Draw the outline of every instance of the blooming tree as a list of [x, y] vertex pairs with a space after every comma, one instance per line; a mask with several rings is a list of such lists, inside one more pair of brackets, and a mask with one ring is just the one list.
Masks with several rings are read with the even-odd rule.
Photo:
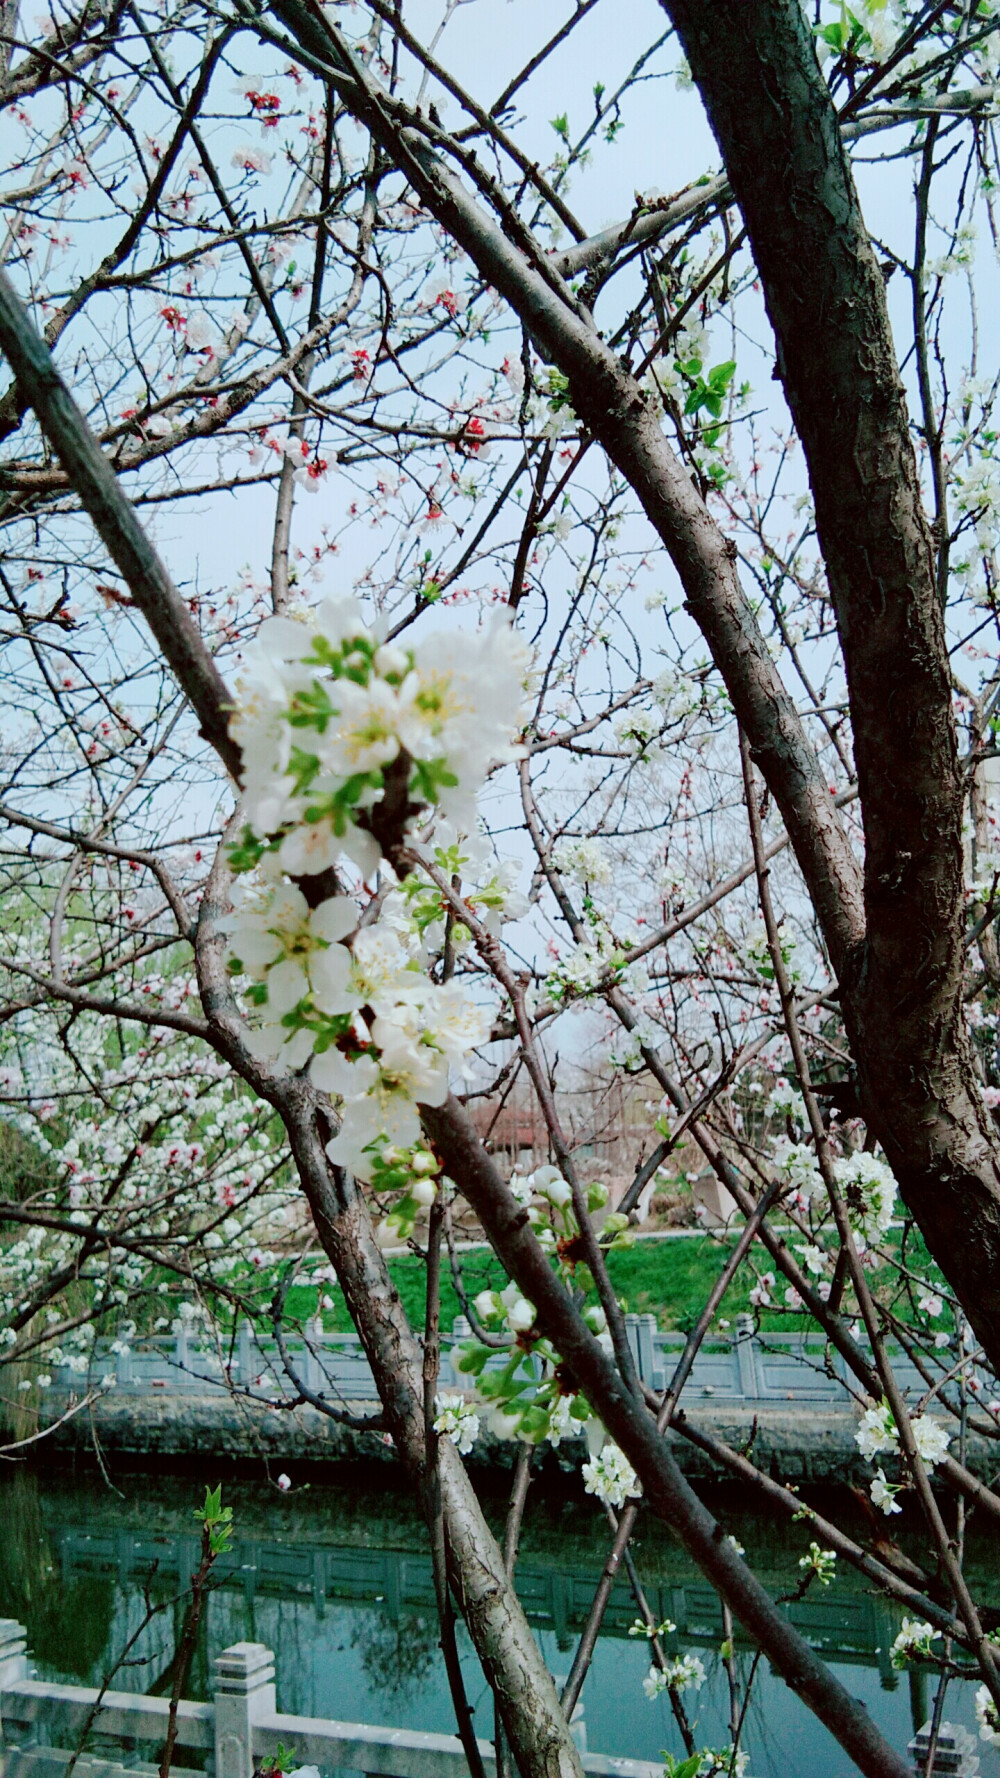
[[[640, 1509], [666, 1518], [744, 1628], [865, 1773], [902, 1774], [905, 1761], [794, 1628], [681, 1473], [669, 1427], [814, 1533], [798, 1585], [825, 1584], [842, 1558], [907, 1609], [893, 1660], [960, 1661], [981, 1679], [980, 1732], [996, 1738], [1000, 1674], [940, 1510], [942, 1488], [998, 1517], [1000, 1500], [967, 1466], [967, 1437], [998, 1438], [1000, 1182], [996, 814], [989, 794], [997, 718], [995, 389], [983, 327], [996, 271], [975, 241], [995, 228], [993, 110], [1000, 38], [994, 7], [800, 6], [797, 0], [678, 0], [630, 13], [621, 67], [590, 69], [589, 0], [495, 79], [488, 54], [466, 73], [450, 7], [433, 35], [381, 0], [359, 6], [184, 4], [58, 10], [38, 38], [6, 8], [0, 90], [10, 145], [0, 342], [12, 379], [0, 396], [5, 784], [3, 1371], [35, 1406], [59, 1363], [81, 1378], [79, 1403], [110, 1385], [93, 1353], [186, 1312], [210, 1328], [223, 1368], [240, 1317], [268, 1315], [280, 1342], [307, 1217], [370, 1358], [390, 1435], [425, 1507], [457, 1718], [473, 1773], [481, 1768], [453, 1642], [457, 1600], [497, 1699], [500, 1755], [528, 1774], [580, 1772], [568, 1726], [603, 1607], [601, 1595], [560, 1701], [463, 1467], [484, 1426], [518, 1443], [509, 1550], [536, 1446], [586, 1439], [581, 1482], [607, 1512], [620, 1561]], [[850, 1375], [875, 1510], [920, 1514], [946, 1603], [877, 1535], [868, 1549], [684, 1417], [680, 1396], [738, 1267], [756, 1313], [821, 1328]], [[660, 1180], [695, 1149], [736, 1202], [742, 1233], [661, 1397], [638, 1378], [608, 1264]], [[593, 1055], [632, 1091], [640, 1129], [635, 1173], [613, 1205], [571, 1115], [574, 1058]], [[439, 1386], [440, 1271], [461, 1211], [487, 1236], [508, 1281], [471, 1299], [457, 1394]], [[671, 198], [640, 190], [629, 133], [671, 155], [659, 108], [668, 93], [704, 145], [705, 171]], [[705, 1674], [644, 1612], [654, 1657], [646, 1692], [668, 1694], [690, 1759], [741, 1771], [740, 1711], [724, 1756], [697, 1749], [682, 1699]], [[547, 1161], [510, 1179], [471, 1112], [530, 1091], [547, 1133]], [[385, 1242], [412, 1243], [427, 1258], [427, 1322], [412, 1329], [385, 1265]], [[914, 1359], [927, 1390], [908, 1402], [892, 1371], [894, 1347]], [[621, 196], [621, 220], [596, 229], [609, 188]]]

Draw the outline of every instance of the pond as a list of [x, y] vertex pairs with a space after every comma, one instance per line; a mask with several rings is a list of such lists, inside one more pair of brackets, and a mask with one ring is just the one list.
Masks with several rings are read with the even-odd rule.
[[[211, 1661], [225, 1646], [244, 1639], [263, 1642], [275, 1651], [278, 1708], [286, 1712], [454, 1734], [454, 1721], [437, 1642], [431, 1571], [421, 1522], [400, 1483], [382, 1468], [345, 1471], [342, 1480], [279, 1491], [269, 1484], [235, 1481], [223, 1491], [234, 1512], [236, 1539], [210, 1600], [185, 1694], [202, 1699], [211, 1694]], [[193, 1510], [213, 1476], [115, 1475], [116, 1493], [95, 1474], [68, 1476], [20, 1470], [0, 1481], [0, 1613], [27, 1624], [32, 1670], [40, 1677], [96, 1685], [108, 1676], [150, 1604], [161, 1604], [112, 1681], [116, 1689], [169, 1692], [181, 1609], [171, 1603], [191, 1575], [198, 1548]], [[577, 1490], [546, 1484], [533, 1489], [518, 1568], [520, 1590], [551, 1672], [565, 1677], [607, 1549], [607, 1527], [600, 1509]], [[901, 1614], [873, 1595], [858, 1576], [845, 1573], [786, 1609], [900, 1750], [931, 1712], [934, 1680], [920, 1673], [894, 1673], [887, 1656]], [[682, 1748], [667, 1699], [646, 1700], [641, 1684], [650, 1664], [646, 1642], [627, 1636], [637, 1611], [626, 1581], [617, 1583], [582, 1699], [581, 1733], [590, 1751], [653, 1760]], [[653, 1612], [679, 1626], [670, 1646], [699, 1654], [708, 1675], [699, 1692], [685, 1694], [701, 1745], [727, 1744], [727, 1688], [718, 1650], [722, 1632], [718, 1601], [662, 1525], [640, 1517], [636, 1562]], [[852, 1767], [834, 1742], [762, 1662], [755, 1680], [745, 1739], [753, 1778], [849, 1778]], [[795, 1592], [808, 1527], [746, 1513], [733, 1493], [719, 1492], [711, 1502], [773, 1594]], [[492, 1706], [473, 1652], [462, 1630], [463, 1668], [480, 1735], [492, 1737]], [[986, 1539], [970, 1543], [968, 1571], [980, 1599], [996, 1599], [997, 1555]], [[952, 1682], [944, 1715], [974, 1730], [973, 1684]], [[983, 1778], [1000, 1778], [1000, 1759], [981, 1747]], [[505, 1504], [499, 1490], [486, 1497], [491, 1520], [500, 1524]], [[737, 1639], [738, 1664], [745, 1679], [753, 1651]]]

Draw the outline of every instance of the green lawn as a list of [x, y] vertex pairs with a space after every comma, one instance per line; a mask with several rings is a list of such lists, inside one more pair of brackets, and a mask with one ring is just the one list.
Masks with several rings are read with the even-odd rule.
[[[609, 1255], [609, 1272], [616, 1292], [630, 1311], [655, 1313], [659, 1328], [687, 1330], [694, 1322], [733, 1245], [704, 1237], [685, 1239], [644, 1240]], [[425, 1310], [424, 1265], [417, 1255], [391, 1257], [387, 1264], [413, 1327], [423, 1327]], [[483, 1288], [502, 1288], [507, 1279], [497, 1261], [484, 1249], [460, 1255], [464, 1287], [470, 1298]], [[723, 1301], [718, 1316], [733, 1321], [737, 1313], [750, 1309], [749, 1292], [755, 1282], [752, 1270], [744, 1262]], [[319, 1291], [299, 1285], [289, 1292], [287, 1310], [292, 1319], [315, 1314]], [[323, 1314], [327, 1331], [350, 1331], [350, 1322], [340, 1290], [328, 1286], [323, 1289], [335, 1306]], [[448, 1332], [461, 1307], [447, 1265], [442, 1274], [442, 1330]], [[802, 1317], [772, 1308], [761, 1313], [761, 1326], [770, 1331], [798, 1329], [803, 1325]], [[910, 1265], [927, 1278], [938, 1277], [919, 1238], [911, 1233], [906, 1250]], [[775, 1303], [783, 1303], [785, 1283], [779, 1276], [775, 1291]], [[760, 1248], [755, 1251], [759, 1270], [770, 1269]]]

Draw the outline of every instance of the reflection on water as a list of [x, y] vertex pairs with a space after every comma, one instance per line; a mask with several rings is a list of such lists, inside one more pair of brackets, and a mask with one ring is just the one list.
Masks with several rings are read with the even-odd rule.
[[112, 1574], [83, 1571], [70, 1577], [62, 1574], [34, 1474], [16, 1471], [5, 1481], [0, 1497], [3, 1508], [3, 1534], [0, 1538], [0, 1607], [4, 1616], [15, 1618], [31, 1627], [31, 1646], [40, 1671], [58, 1673], [70, 1682], [89, 1683], [107, 1654], [115, 1611], [115, 1580]]
[[[382, 1470], [284, 1495], [256, 1484], [234, 1483], [225, 1493], [234, 1510], [236, 1540], [209, 1601], [186, 1692], [197, 1698], [211, 1695], [211, 1661], [226, 1646], [242, 1639], [264, 1642], [276, 1653], [278, 1705], [284, 1712], [454, 1733], [454, 1723], [439, 1652], [431, 1570], [422, 1528], [411, 1501]], [[119, 1477], [122, 1499], [91, 1477], [61, 1482], [20, 1471], [0, 1483], [4, 1535], [0, 1540], [0, 1614], [25, 1621], [38, 1676], [101, 1684], [151, 1606], [159, 1606], [112, 1681], [118, 1689], [169, 1692], [186, 1588], [199, 1552], [192, 1510], [204, 1484], [193, 1477]], [[928, 1715], [932, 1699], [925, 1676], [895, 1674], [887, 1657], [900, 1615], [849, 1573], [786, 1609], [899, 1749]], [[604, 1520], [588, 1499], [540, 1489], [531, 1503], [518, 1571], [519, 1589], [551, 1671], [565, 1676], [606, 1553]], [[587, 1745], [594, 1751], [652, 1760], [681, 1748], [667, 1700], [646, 1701], [641, 1683], [649, 1664], [647, 1645], [626, 1633], [637, 1612], [626, 1584], [617, 1584], [583, 1697]], [[676, 1648], [698, 1650], [709, 1676], [700, 1693], [687, 1695], [702, 1744], [726, 1744], [727, 1690], [717, 1651], [722, 1634], [718, 1601], [661, 1525], [641, 1521], [636, 1558], [653, 1612], [678, 1624]], [[747, 1719], [753, 1778], [847, 1778], [851, 1769], [834, 1743], [762, 1663]], [[715, 1510], [738, 1535], [763, 1582], [776, 1594], [795, 1590], [808, 1527], [741, 1515], [731, 1499], [720, 1495]], [[492, 1735], [491, 1700], [463, 1630], [463, 1671], [481, 1735]], [[951, 1685], [945, 1715], [973, 1728], [972, 1685]], [[971, 1548], [970, 1577], [987, 1598], [994, 1557], [985, 1544]], [[982, 1778], [1000, 1778], [1000, 1760], [983, 1748]], [[745, 1677], [752, 1650], [738, 1645], [738, 1660]], [[488, 1506], [493, 1519], [503, 1513], [500, 1500]]]

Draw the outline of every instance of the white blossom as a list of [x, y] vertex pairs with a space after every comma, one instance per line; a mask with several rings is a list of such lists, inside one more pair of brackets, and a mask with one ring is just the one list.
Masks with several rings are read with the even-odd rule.
[[563, 1439], [577, 1436], [580, 1431], [580, 1423], [573, 1418], [572, 1413], [573, 1397], [559, 1395], [550, 1411], [548, 1425], [545, 1436], [548, 1443], [557, 1448]]
[[563, 1209], [572, 1202], [572, 1191], [559, 1169], [551, 1165], [545, 1165], [535, 1170], [532, 1179], [533, 1188], [537, 1194], [543, 1197], [556, 1208]]
[[865, 1411], [854, 1436], [861, 1455], [869, 1459], [886, 1452], [895, 1452], [898, 1448], [898, 1431], [889, 1404], [883, 1403]]
[[[880, 1454], [896, 1452], [899, 1447], [899, 1434], [888, 1403], [883, 1403], [865, 1411], [855, 1435], [855, 1440], [862, 1455], [868, 1460]], [[940, 1421], [927, 1415], [920, 1415], [911, 1419], [911, 1428], [917, 1452], [927, 1467], [932, 1468], [945, 1457], [951, 1439]]]
[[890, 1658], [892, 1666], [897, 1669], [903, 1668], [916, 1656], [930, 1657], [933, 1652], [931, 1644], [941, 1638], [941, 1632], [926, 1621], [914, 1620], [904, 1616], [901, 1628], [890, 1649]]
[[809, 1273], [818, 1277], [825, 1272], [828, 1261], [828, 1256], [825, 1249], [815, 1244], [796, 1245], [796, 1251], [802, 1255], [804, 1264]]
[[615, 1443], [607, 1441], [597, 1456], [584, 1465], [582, 1471], [586, 1492], [594, 1495], [604, 1503], [616, 1508], [622, 1507], [627, 1499], [639, 1498], [643, 1491], [635, 1471], [625, 1455]]
[[562, 837], [553, 848], [553, 862], [558, 870], [575, 881], [595, 887], [606, 887], [614, 881], [615, 866], [603, 843], [597, 838], [576, 838]]
[[951, 1436], [945, 1431], [941, 1422], [925, 1414], [912, 1419], [911, 1424], [915, 1444], [918, 1452], [926, 1467], [933, 1468], [946, 1456]]
[[768, 1271], [760, 1275], [757, 1281], [748, 1293], [751, 1304], [755, 1307], [769, 1307], [773, 1300], [771, 1294], [775, 1286], [775, 1273]]
[[[786, 1136], [780, 1136], [772, 1144], [772, 1154], [775, 1167], [788, 1182], [790, 1188], [798, 1194], [806, 1206], [825, 1195], [825, 1189], [814, 1149], [806, 1144], [793, 1142]], [[767, 1106], [769, 1110], [775, 1110], [773, 1092]], [[783, 1096], [779, 1103], [783, 1106], [788, 1102]]]
[[480, 1419], [473, 1405], [458, 1394], [437, 1394], [434, 1403], [436, 1414], [434, 1429], [443, 1436], [447, 1436], [463, 1456], [471, 1452], [480, 1433]]
[[899, 1490], [897, 1485], [889, 1484], [883, 1470], [880, 1466], [870, 1484], [870, 1493], [873, 1503], [887, 1516], [901, 1512], [896, 1496]]
[[783, 1077], [778, 1078], [767, 1100], [765, 1108], [769, 1115], [785, 1118], [804, 1127], [808, 1124], [804, 1102], [800, 1093]]
[[706, 1671], [699, 1656], [692, 1654], [674, 1657], [663, 1669], [652, 1666], [647, 1677], [643, 1682], [643, 1688], [648, 1699], [653, 1700], [668, 1688], [678, 1694], [690, 1689], [698, 1690], [705, 1683]]
[[987, 1686], [983, 1685], [977, 1689], [975, 1696], [975, 1713], [979, 1728], [979, 1736], [981, 1740], [991, 1746], [1000, 1748], [1000, 1714]]
[[834, 1161], [834, 1173], [845, 1200], [852, 1228], [867, 1241], [872, 1242], [883, 1236], [890, 1226], [897, 1193], [896, 1182], [886, 1162], [871, 1154], [860, 1152]]

